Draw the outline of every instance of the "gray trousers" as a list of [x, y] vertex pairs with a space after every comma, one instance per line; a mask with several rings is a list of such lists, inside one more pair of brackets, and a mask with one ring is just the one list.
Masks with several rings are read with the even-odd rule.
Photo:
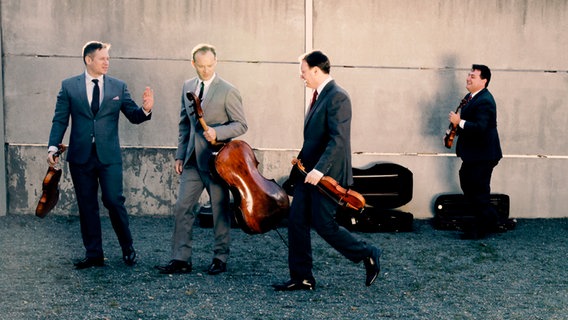
[[214, 245], [214, 253], [213, 257], [225, 262], [227, 261], [230, 249], [230, 234], [231, 222], [229, 202], [230, 198], [228, 188], [214, 179], [209, 172], [200, 171], [193, 165], [186, 165], [181, 175], [178, 196], [174, 209], [175, 224], [172, 240], [172, 259], [191, 262], [193, 237], [192, 233], [196, 214], [193, 209], [198, 202], [203, 190], [206, 189], [210, 197], [213, 217]]

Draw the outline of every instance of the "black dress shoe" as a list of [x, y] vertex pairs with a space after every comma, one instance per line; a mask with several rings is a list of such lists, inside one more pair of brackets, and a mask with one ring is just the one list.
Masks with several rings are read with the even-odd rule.
[[93, 267], [103, 267], [104, 265], [104, 258], [95, 258], [87, 257], [83, 259], [74, 263], [75, 268], [79, 270], [88, 268]]
[[480, 240], [486, 238], [490, 233], [489, 231], [492, 227], [487, 224], [487, 225], [480, 223], [475, 222], [475, 223], [468, 224], [463, 226], [462, 231], [463, 231], [460, 237], [463, 240]]
[[127, 266], [132, 266], [136, 264], [136, 256], [137, 258], [136, 252], [132, 246], [130, 246], [130, 247], [124, 250], [123, 251], [123, 260]]
[[465, 231], [467, 232], [463, 232], [460, 236], [460, 239], [465, 240], [479, 240], [487, 238], [487, 237], [489, 234], [485, 232], [475, 231]]
[[208, 274], [211, 275], [215, 275], [224, 272], [226, 272], [227, 268], [227, 264], [216, 258], [214, 258], [212, 262], [207, 271]]
[[380, 272], [380, 259], [381, 253], [380, 249], [376, 248], [374, 248], [371, 256], [364, 259], [364, 263], [366, 271], [366, 283], [365, 281], [366, 286], [370, 286], [376, 279], [378, 276]]
[[192, 270], [192, 264], [185, 261], [175, 260], [171, 260], [169, 263], [163, 266], [155, 266], [155, 268], [159, 270], [159, 273], [164, 274], [183, 274], [190, 273]]
[[274, 284], [272, 285], [276, 292], [277, 291], [285, 291], [306, 290], [314, 290], [315, 288], [315, 280], [290, 280], [286, 282], [281, 284]]

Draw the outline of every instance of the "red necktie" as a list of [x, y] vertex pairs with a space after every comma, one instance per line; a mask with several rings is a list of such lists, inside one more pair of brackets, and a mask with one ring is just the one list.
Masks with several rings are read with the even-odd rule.
[[316, 101], [318, 94], [317, 90], [314, 90], [310, 106], [310, 110], [312, 109]]

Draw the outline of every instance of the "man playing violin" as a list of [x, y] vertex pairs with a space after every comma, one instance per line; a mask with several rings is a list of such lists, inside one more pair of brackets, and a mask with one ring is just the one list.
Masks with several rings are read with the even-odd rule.
[[450, 122], [457, 127], [457, 134], [456, 155], [462, 159], [462, 163], [459, 173], [460, 185], [465, 196], [471, 204], [475, 220], [472, 225], [467, 226], [461, 237], [466, 240], [483, 238], [497, 229], [500, 222], [496, 210], [490, 203], [490, 182], [493, 170], [503, 156], [497, 129], [497, 112], [494, 98], [487, 88], [491, 79], [491, 71], [487, 66], [474, 64], [466, 79], [466, 88], [469, 92], [465, 97], [469, 102], [462, 108], [460, 113], [450, 112], [449, 117]]
[[329, 176], [343, 186], [353, 185], [350, 139], [351, 107], [350, 99], [346, 91], [334, 82], [330, 74], [330, 62], [327, 56], [318, 50], [300, 56], [300, 76], [308, 88], [315, 90], [311, 105], [304, 122], [304, 140], [303, 145], [297, 157], [303, 164], [307, 173], [303, 181], [292, 182], [293, 188], [292, 193], [293, 199], [288, 220], [289, 252], [288, 261], [291, 280], [280, 284], [272, 284], [276, 291], [313, 290], [316, 283], [312, 272], [313, 264], [310, 230], [312, 226], [321, 237], [339, 252], [354, 263], [364, 262], [366, 273], [365, 285], [369, 286], [374, 282], [380, 271], [380, 260], [381, 250], [356, 238], [346, 229], [338, 225], [334, 218], [338, 205], [335, 201], [324, 195], [316, 186], [324, 176]]

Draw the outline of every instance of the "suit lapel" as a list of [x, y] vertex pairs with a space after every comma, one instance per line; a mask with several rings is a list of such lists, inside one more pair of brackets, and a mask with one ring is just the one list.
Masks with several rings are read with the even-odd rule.
[[103, 78], [104, 83], [103, 86], [103, 97], [101, 105], [101, 110], [103, 105], [108, 99], [110, 99], [114, 98], [109, 96], [111, 91], [111, 90], [108, 89], [112, 86], [112, 80], [105, 75]]
[[202, 109], [205, 111], [209, 103], [214, 95], [216, 90], [217, 90], [219, 82], [219, 77], [217, 74], [211, 83], [208, 89], [207, 94], [204, 98], [203, 100]]
[[89, 105], [87, 93], [86, 88], [86, 82], [85, 75], [84, 73], [76, 77], [76, 89], [79, 95], [80, 98], [81, 96], [82, 105], [87, 107], [90, 111], [90, 105]]
[[327, 95], [333, 86], [335, 82], [332, 80], [325, 86], [321, 93], [318, 94], [318, 97], [313, 107], [309, 110], [307, 115], [305, 119], [305, 127], [309, 121], [323, 102], [325, 99]]
[[[195, 111], [192, 103], [187, 103], [189, 104], [185, 104], [186, 113], [187, 113], [190, 123], [191, 121], [191, 125], [190, 127], [193, 133], [195, 131], [195, 127], [197, 123], [197, 121], [196, 116], [191, 116], [193, 115]], [[196, 77], [192, 80], [192, 82], [188, 87], [191, 91], [193, 93], [197, 96], [199, 92], [198, 91], [199, 79], [200, 78]], [[186, 98], [185, 99], [186, 101], [190, 101]], [[202, 107], [203, 109], [203, 104]]]
[[462, 114], [467, 112], [466, 110], [470, 108], [468, 107], [474, 106], [476, 102], [487, 90], [488, 89], [484, 88], [478, 93], [464, 106], [462, 110]]

